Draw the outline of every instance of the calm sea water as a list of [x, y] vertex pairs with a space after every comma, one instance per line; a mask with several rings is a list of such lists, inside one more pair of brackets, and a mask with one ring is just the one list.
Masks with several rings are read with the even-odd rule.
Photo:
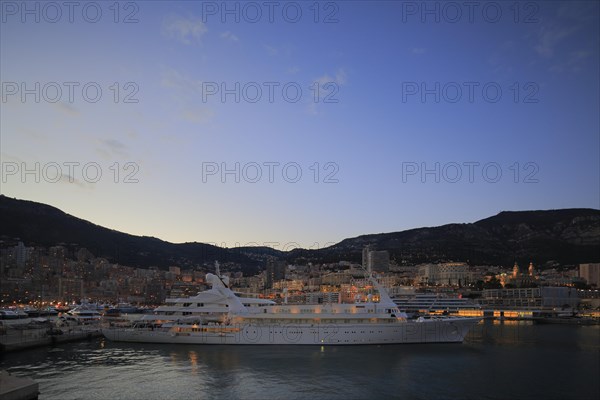
[[331, 347], [307, 346], [226, 346], [160, 345], [115, 343], [101, 339], [0, 355], [0, 369], [7, 369], [15, 375], [32, 377], [40, 383], [41, 399], [214, 399], [230, 398], [253, 399], [367, 399], [382, 398], [425, 399], [455, 398], [490, 399], [600, 399], [600, 327], [537, 325], [525, 322], [501, 323], [487, 321], [474, 328], [464, 344], [406, 345]]

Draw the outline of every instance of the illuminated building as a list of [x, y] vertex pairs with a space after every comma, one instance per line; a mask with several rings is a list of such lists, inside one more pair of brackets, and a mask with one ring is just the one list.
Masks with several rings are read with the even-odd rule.
[[579, 277], [584, 278], [589, 285], [595, 285], [596, 287], [600, 287], [600, 263], [588, 263], [584, 264], [579, 264]]
[[469, 268], [466, 263], [445, 263], [441, 264], [427, 264], [419, 266], [418, 273], [418, 280], [433, 285], [459, 285], [464, 284], [469, 280], [470, 276]]

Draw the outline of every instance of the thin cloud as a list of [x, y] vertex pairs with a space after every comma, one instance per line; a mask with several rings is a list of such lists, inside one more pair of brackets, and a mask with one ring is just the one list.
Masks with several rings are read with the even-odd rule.
[[[586, 27], [589, 27], [597, 22], [597, 16], [598, 10], [597, 5], [592, 2], [583, 2], [575, 6], [572, 4], [567, 4], [560, 6], [557, 10], [555, 15], [547, 15], [540, 19], [540, 26], [536, 33], [536, 41], [534, 48], [538, 55], [546, 58], [550, 58], [557, 54], [560, 46], [565, 51], [571, 50], [574, 46], [567, 42], [569, 38], [584, 31]], [[582, 37], [574, 40], [577, 44], [582, 44]]]
[[171, 69], [162, 73], [161, 81], [160, 82], [163, 87], [180, 89], [184, 86], [182, 84], [184, 80], [183, 76], [176, 70]]
[[136, 130], [132, 129], [128, 129], [126, 133], [127, 136], [132, 139], [136, 139], [138, 136], [138, 132]]
[[61, 176], [57, 183], [60, 183], [70, 185], [75, 185], [81, 188], [86, 188], [90, 189], [94, 187], [93, 185], [87, 185], [83, 182], [67, 174], [61, 174]]
[[212, 109], [208, 108], [198, 108], [194, 109], [189, 109], [184, 111], [182, 116], [186, 120], [195, 123], [204, 123], [210, 121], [213, 117], [215, 113]]
[[534, 53], [544, 62], [550, 63], [547, 67], [550, 72], [557, 73], [577, 73], [593, 67], [589, 57], [597, 53], [597, 38], [590, 37], [587, 31], [591, 29], [597, 29], [597, 22], [598, 4], [593, 2], [583, 3], [575, 7], [571, 4], [559, 6], [555, 14], [540, 16], [540, 23], [534, 33], [532, 46]]
[[286, 43], [278, 46], [274, 46], [269, 44], [264, 44], [262, 45], [265, 50], [269, 56], [276, 56], [291, 57], [294, 51], [294, 46], [288, 43]]
[[266, 50], [269, 55], [274, 56], [278, 54], [278, 49], [272, 46], [264, 44], [263, 46], [265, 50]]
[[343, 69], [339, 69], [336, 73], [335, 76], [335, 81], [340, 85], [345, 85], [347, 81], [347, 77], [346, 73]]
[[313, 84], [318, 82], [319, 89], [316, 93], [317, 98], [312, 98], [310, 103], [308, 105], [307, 110], [308, 114], [313, 115], [319, 114], [319, 108], [317, 103], [326, 102], [336, 103], [339, 99], [339, 88], [342, 86], [347, 84], [348, 77], [344, 69], [340, 68], [332, 76], [328, 74], [323, 75], [313, 80]]
[[426, 51], [426, 49], [424, 48], [412, 48], [411, 51], [414, 54], [421, 55], [419, 54], [424, 54]]
[[[55, 180], [55, 176], [51, 176], [50, 179], [53, 182], [57, 183], [75, 185], [81, 188], [89, 189], [94, 187], [91, 185], [86, 185], [86, 183], [68, 174], [63, 173], [59, 168], [60, 177]], [[31, 163], [26, 162], [18, 157], [3, 152], [0, 153], [0, 157], [3, 163], [16, 163], [15, 167], [18, 170], [23, 167], [23, 164], [30, 165]], [[64, 166], [60, 166], [61, 168]], [[51, 169], [54, 170], [54, 168]]]
[[3, 162], [14, 162], [21, 163], [24, 161], [18, 157], [10, 155], [10, 154], [2, 152], [0, 152], [0, 158], [2, 161]]
[[588, 59], [592, 56], [592, 51], [578, 50], [570, 53], [563, 62], [557, 63], [550, 67], [550, 71], [555, 72], [563, 72], [567, 71], [577, 73], [584, 69], [586, 65]]
[[575, 32], [574, 28], [561, 28], [549, 26], [542, 26], [538, 33], [538, 39], [537, 43], [534, 47], [535, 51], [541, 56], [548, 58], [553, 57], [558, 45]]
[[53, 107], [54, 107], [61, 112], [66, 114], [70, 116], [78, 116], [80, 113], [78, 109], [72, 105], [67, 103], [61, 102], [55, 102], [57, 103], [52, 103]]
[[42, 142], [46, 142], [49, 138], [44, 134], [35, 130], [27, 128], [19, 127], [18, 129], [17, 127], [17, 132], [21, 133], [22, 135], [27, 136], [36, 141]]
[[236, 35], [229, 31], [226, 31], [222, 33], [221, 32], [220, 37], [223, 39], [229, 41], [235, 42], [239, 41], [239, 39]]
[[188, 76], [182, 74], [176, 70], [171, 69], [163, 73], [161, 81], [161, 86], [171, 89], [174, 101], [171, 105], [175, 105], [178, 109], [177, 113], [179, 117], [187, 121], [195, 123], [204, 123], [212, 119], [215, 114], [213, 110], [209, 108], [199, 108], [195, 105], [203, 101], [203, 89], [202, 87], [203, 81], [194, 79]]
[[571, 66], [578, 66], [592, 56], [592, 51], [579, 50], [577, 51], [571, 52], [568, 58], [568, 64]]
[[105, 153], [112, 154], [125, 157], [128, 155], [128, 146], [121, 142], [115, 139], [100, 139], [100, 142], [104, 147], [98, 150]]
[[161, 83], [162, 86], [167, 88], [174, 89], [182, 93], [187, 93], [188, 95], [197, 92], [201, 92], [202, 88], [202, 81], [193, 79], [187, 76], [182, 75], [178, 70], [170, 69], [162, 74]]
[[344, 69], [338, 69], [338, 70], [333, 77], [327, 74], [317, 78], [312, 81], [314, 82], [318, 82], [320, 87], [332, 83], [336, 84], [340, 86], [347, 84], [347, 75]]
[[172, 15], [165, 18], [162, 25], [162, 33], [166, 36], [177, 40], [187, 45], [191, 44], [193, 42], [200, 43], [202, 37], [208, 30], [205, 24], [199, 18], [193, 17], [185, 18], [180, 16]]

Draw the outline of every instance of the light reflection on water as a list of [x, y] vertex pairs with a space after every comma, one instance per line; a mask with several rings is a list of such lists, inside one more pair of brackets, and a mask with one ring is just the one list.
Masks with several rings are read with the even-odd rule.
[[213, 346], [132, 344], [108, 342], [103, 339], [0, 355], [0, 367], [18, 375], [31, 376], [40, 383], [41, 399], [153, 399], [176, 398], [204, 399], [225, 398], [322, 398], [326, 399], [383, 398], [543, 398], [597, 398], [600, 392], [596, 378], [600, 375], [600, 327], [548, 326], [525, 323], [495, 324], [487, 320], [473, 329], [464, 344], [361, 346]]

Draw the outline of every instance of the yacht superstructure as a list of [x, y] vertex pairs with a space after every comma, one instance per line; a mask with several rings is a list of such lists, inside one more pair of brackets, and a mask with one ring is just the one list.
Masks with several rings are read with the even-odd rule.
[[403, 296], [392, 299], [400, 310], [404, 311], [409, 315], [436, 314], [455, 314], [462, 310], [480, 310], [481, 306], [476, 303], [471, 299], [448, 295], [441, 293], [418, 293], [408, 296]]
[[[191, 297], [177, 298], [171, 298], [166, 300], [166, 304], [155, 308], [153, 313], [144, 315], [140, 320], [149, 323], [156, 323], [161, 324], [167, 322], [173, 322], [179, 320], [199, 319], [208, 322], [222, 322], [230, 311], [228, 298], [213, 286], [211, 289], [199, 293], [195, 296]], [[261, 307], [276, 305], [276, 303], [270, 300], [257, 298], [243, 297], [238, 297], [240, 301], [249, 313], [260, 312]], [[224, 286], [228, 286], [228, 282], [225, 277], [221, 277], [220, 280]]]

